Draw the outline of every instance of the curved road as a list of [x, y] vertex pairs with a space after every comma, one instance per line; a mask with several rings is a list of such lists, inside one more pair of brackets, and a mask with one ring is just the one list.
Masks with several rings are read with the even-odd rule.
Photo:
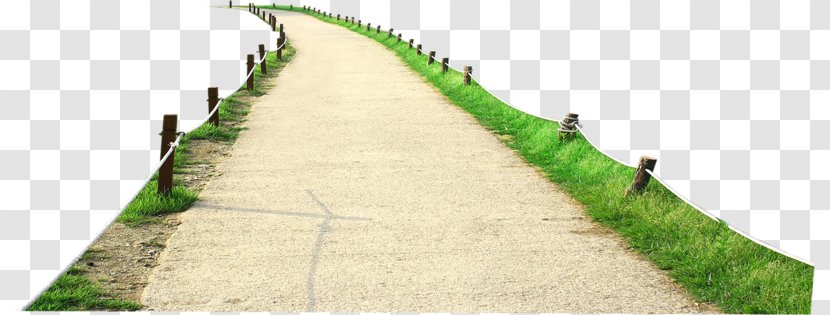
[[143, 302], [150, 310], [185, 311], [270, 311], [555, 312], [696, 313], [712, 310], [695, 302], [662, 272], [630, 250], [614, 234], [588, 220], [581, 207], [464, 112], [455, 107], [381, 45], [349, 31], [298, 13], [277, 12], [298, 54], [276, 80], [276, 87], [256, 102], [245, 131], [233, 148], [232, 157], [218, 167], [223, 174], [208, 184], [196, 205], [181, 216], [182, 223], [171, 239], [143, 295]]

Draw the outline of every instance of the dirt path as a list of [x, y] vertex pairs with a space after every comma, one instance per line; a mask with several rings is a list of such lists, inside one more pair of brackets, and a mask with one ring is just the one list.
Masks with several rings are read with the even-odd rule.
[[630, 252], [618, 238], [585, 217], [582, 209], [469, 116], [451, 104], [381, 45], [344, 29], [298, 14], [278, 13], [298, 54], [277, 79], [277, 86], [255, 104], [246, 130], [233, 148], [232, 157], [217, 167], [223, 175], [208, 183], [198, 203], [180, 217], [182, 223], [169, 242], [142, 298], [150, 310], [235, 311], [298, 311], [637, 312], [681, 313], [706, 311], [648, 262]]

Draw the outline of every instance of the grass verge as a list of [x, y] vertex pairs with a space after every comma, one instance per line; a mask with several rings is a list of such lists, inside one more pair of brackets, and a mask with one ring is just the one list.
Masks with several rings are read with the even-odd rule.
[[[812, 267], [768, 249], [730, 230], [725, 223], [711, 220], [686, 203], [656, 181], [651, 181], [645, 195], [623, 198], [623, 191], [631, 181], [633, 169], [615, 162], [594, 148], [580, 134], [574, 141], [562, 142], [557, 140], [556, 132], [558, 124], [519, 111], [500, 101], [474, 82], [471, 86], [461, 85], [463, 75], [454, 70], [442, 74], [439, 61], [429, 67], [426, 55], [417, 56], [414, 49], [408, 49], [407, 40], [398, 42], [396, 36], [388, 37], [386, 32], [367, 31], [365, 25], [361, 28], [341, 20], [307, 12], [303, 12], [326, 22], [336, 24], [368, 37], [387, 47], [455, 104], [475, 117], [479, 123], [497, 134], [506, 136], [505, 143], [585, 206], [587, 213], [595, 220], [616, 230], [631, 246], [680, 283], [699, 301], [714, 304], [726, 313], [809, 313], [813, 273]], [[288, 6], [276, 6], [281, 10], [289, 10]], [[302, 12], [300, 7], [292, 11]]]
[[[129, 226], [138, 227], [142, 224], [156, 220], [160, 215], [183, 211], [190, 207], [198, 198], [198, 191], [183, 186], [175, 176], [183, 173], [186, 166], [191, 162], [188, 155], [188, 146], [196, 140], [207, 140], [233, 143], [244, 128], [238, 127], [250, 110], [252, 97], [264, 95], [268, 87], [262, 82], [267, 78], [276, 76], [295, 54], [295, 50], [287, 43], [283, 52], [283, 62], [277, 61], [275, 53], [269, 53], [266, 59], [269, 74], [263, 75], [259, 66], [255, 72], [255, 89], [250, 93], [244, 87], [222, 101], [219, 112], [221, 124], [217, 126], [204, 124], [185, 135], [175, 153], [174, 176], [176, 183], [170, 195], [160, 196], [156, 193], [157, 187], [156, 174], [143, 188], [132, 202], [127, 206], [117, 220]], [[84, 267], [76, 264], [72, 266], [27, 308], [27, 311], [86, 311], [90, 310], [131, 311], [141, 309], [141, 305], [135, 302], [118, 300], [111, 297], [97, 284], [86, 275]], [[90, 255], [89, 251], [83, 255]]]

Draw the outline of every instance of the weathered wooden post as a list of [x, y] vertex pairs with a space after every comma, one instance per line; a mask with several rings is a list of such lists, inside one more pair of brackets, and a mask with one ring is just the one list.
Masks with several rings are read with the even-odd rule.
[[416, 47], [416, 52], [419, 57], [422, 53], [422, 44], [418, 44]]
[[639, 161], [639, 163], [634, 175], [633, 181], [632, 182], [625, 192], [624, 196], [626, 197], [632, 194], [639, 194], [644, 192], [652, 176], [651, 176], [650, 172], [653, 172], [656, 165], [657, 159], [652, 157], [646, 156], [642, 156]]
[[568, 140], [573, 139], [574, 135], [578, 131], [577, 127], [579, 124], [578, 114], [574, 113], [568, 113], [559, 123], [560, 126], [558, 136], [560, 140]]
[[271, 23], [272, 32], [276, 32], [277, 31], [276, 26], [276, 18], [274, 15], [271, 20], [271, 21], [270, 25]]
[[171, 144], [176, 141], [177, 133], [177, 115], [164, 115], [161, 136], [161, 146], [160, 159], [163, 159], [169, 150], [171, 152], [159, 169], [157, 193], [161, 195], [167, 195], [172, 191], [173, 185], [173, 176], [174, 166], [175, 148]]
[[285, 38], [284, 26], [281, 22], [279, 25], [280, 38]]
[[266, 74], [268, 73], [267, 68], [267, 63], [265, 59], [266, 52], [265, 50], [265, 46], [264, 44], [260, 44], [258, 48], [259, 48], [259, 56], [262, 61], [260, 64], [262, 74]]
[[247, 57], [247, 74], [250, 74], [247, 79], [247, 89], [249, 92], [254, 90], [254, 77], [255, 77], [252, 72], [255, 66], [254, 55], [252, 54], [248, 54]]
[[428, 65], [432, 65], [433, 64], [435, 60], [435, 56], [436, 52], [435, 51], [431, 51], [429, 52], [428, 61]]
[[208, 100], [207, 98], [208, 106], [208, 113], [212, 113], [208, 120], [210, 124], [215, 126], [219, 126], [219, 115], [218, 110], [214, 112], [215, 107], [219, 105], [220, 100], [218, 96], [218, 87], [209, 87], [208, 90]]
[[283, 61], [283, 51], [285, 42], [285, 38], [286, 37], [282, 36], [278, 38], [277, 43], [277, 48], [278, 46], [277, 53], [277, 58], [279, 61]]
[[415, 39], [410, 39], [408, 43], [408, 49], [412, 49], [413, 48], [414, 40]]
[[471, 77], [473, 70], [472, 66], [464, 66], [464, 77], [463, 81], [465, 85], [470, 85], [471, 83]]
[[447, 57], [446, 57], [442, 59], [442, 73], [447, 73], [448, 71], [449, 58]]

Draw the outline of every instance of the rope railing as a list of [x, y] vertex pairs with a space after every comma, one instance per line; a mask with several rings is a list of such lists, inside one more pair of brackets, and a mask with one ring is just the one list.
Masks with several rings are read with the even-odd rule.
[[[175, 151], [187, 133], [182, 131], [178, 131], [178, 115], [164, 115], [162, 131], [159, 135], [162, 137], [161, 144], [161, 154], [159, 162], [155, 165], [150, 174], [154, 174], [158, 171], [158, 193], [162, 195], [169, 194], [173, 188], [173, 170], [175, 155]], [[218, 114], [222, 102], [225, 98], [218, 98], [218, 88], [213, 88], [208, 88], [208, 100], [209, 111], [205, 118], [200, 121], [199, 126], [209, 122], [213, 125], [219, 126], [219, 118]], [[248, 83], [248, 91], [252, 90], [253, 78], [256, 67], [252, 64], [261, 65], [266, 62], [268, 54], [274, 51], [265, 51], [260, 44], [260, 51], [261, 57], [258, 62], [251, 63], [253, 55], [248, 55], [249, 61], [249, 70], [245, 78]], [[278, 60], [282, 60], [282, 50], [287, 44], [283, 27], [280, 24], [280, 36], [278, 40], [276, 49]], [[249, 12], [261, 17], [265, 22], [265, 13], [249, 3]], [[276, 31], [275, 25], [276, 19], [272, 14], [268, 22], [271, 26], [273, 31]], [[148, 176], [142, 186], [146, 186], [150, 181], [153, 176]], [[267, 73], [263, 64], [261, 70], [263, 74]], [[232, 2], [229, 2], [229, 8], [233, 7]], [[138, 192], [131, 198], [134, 199], [138, 194]]]

